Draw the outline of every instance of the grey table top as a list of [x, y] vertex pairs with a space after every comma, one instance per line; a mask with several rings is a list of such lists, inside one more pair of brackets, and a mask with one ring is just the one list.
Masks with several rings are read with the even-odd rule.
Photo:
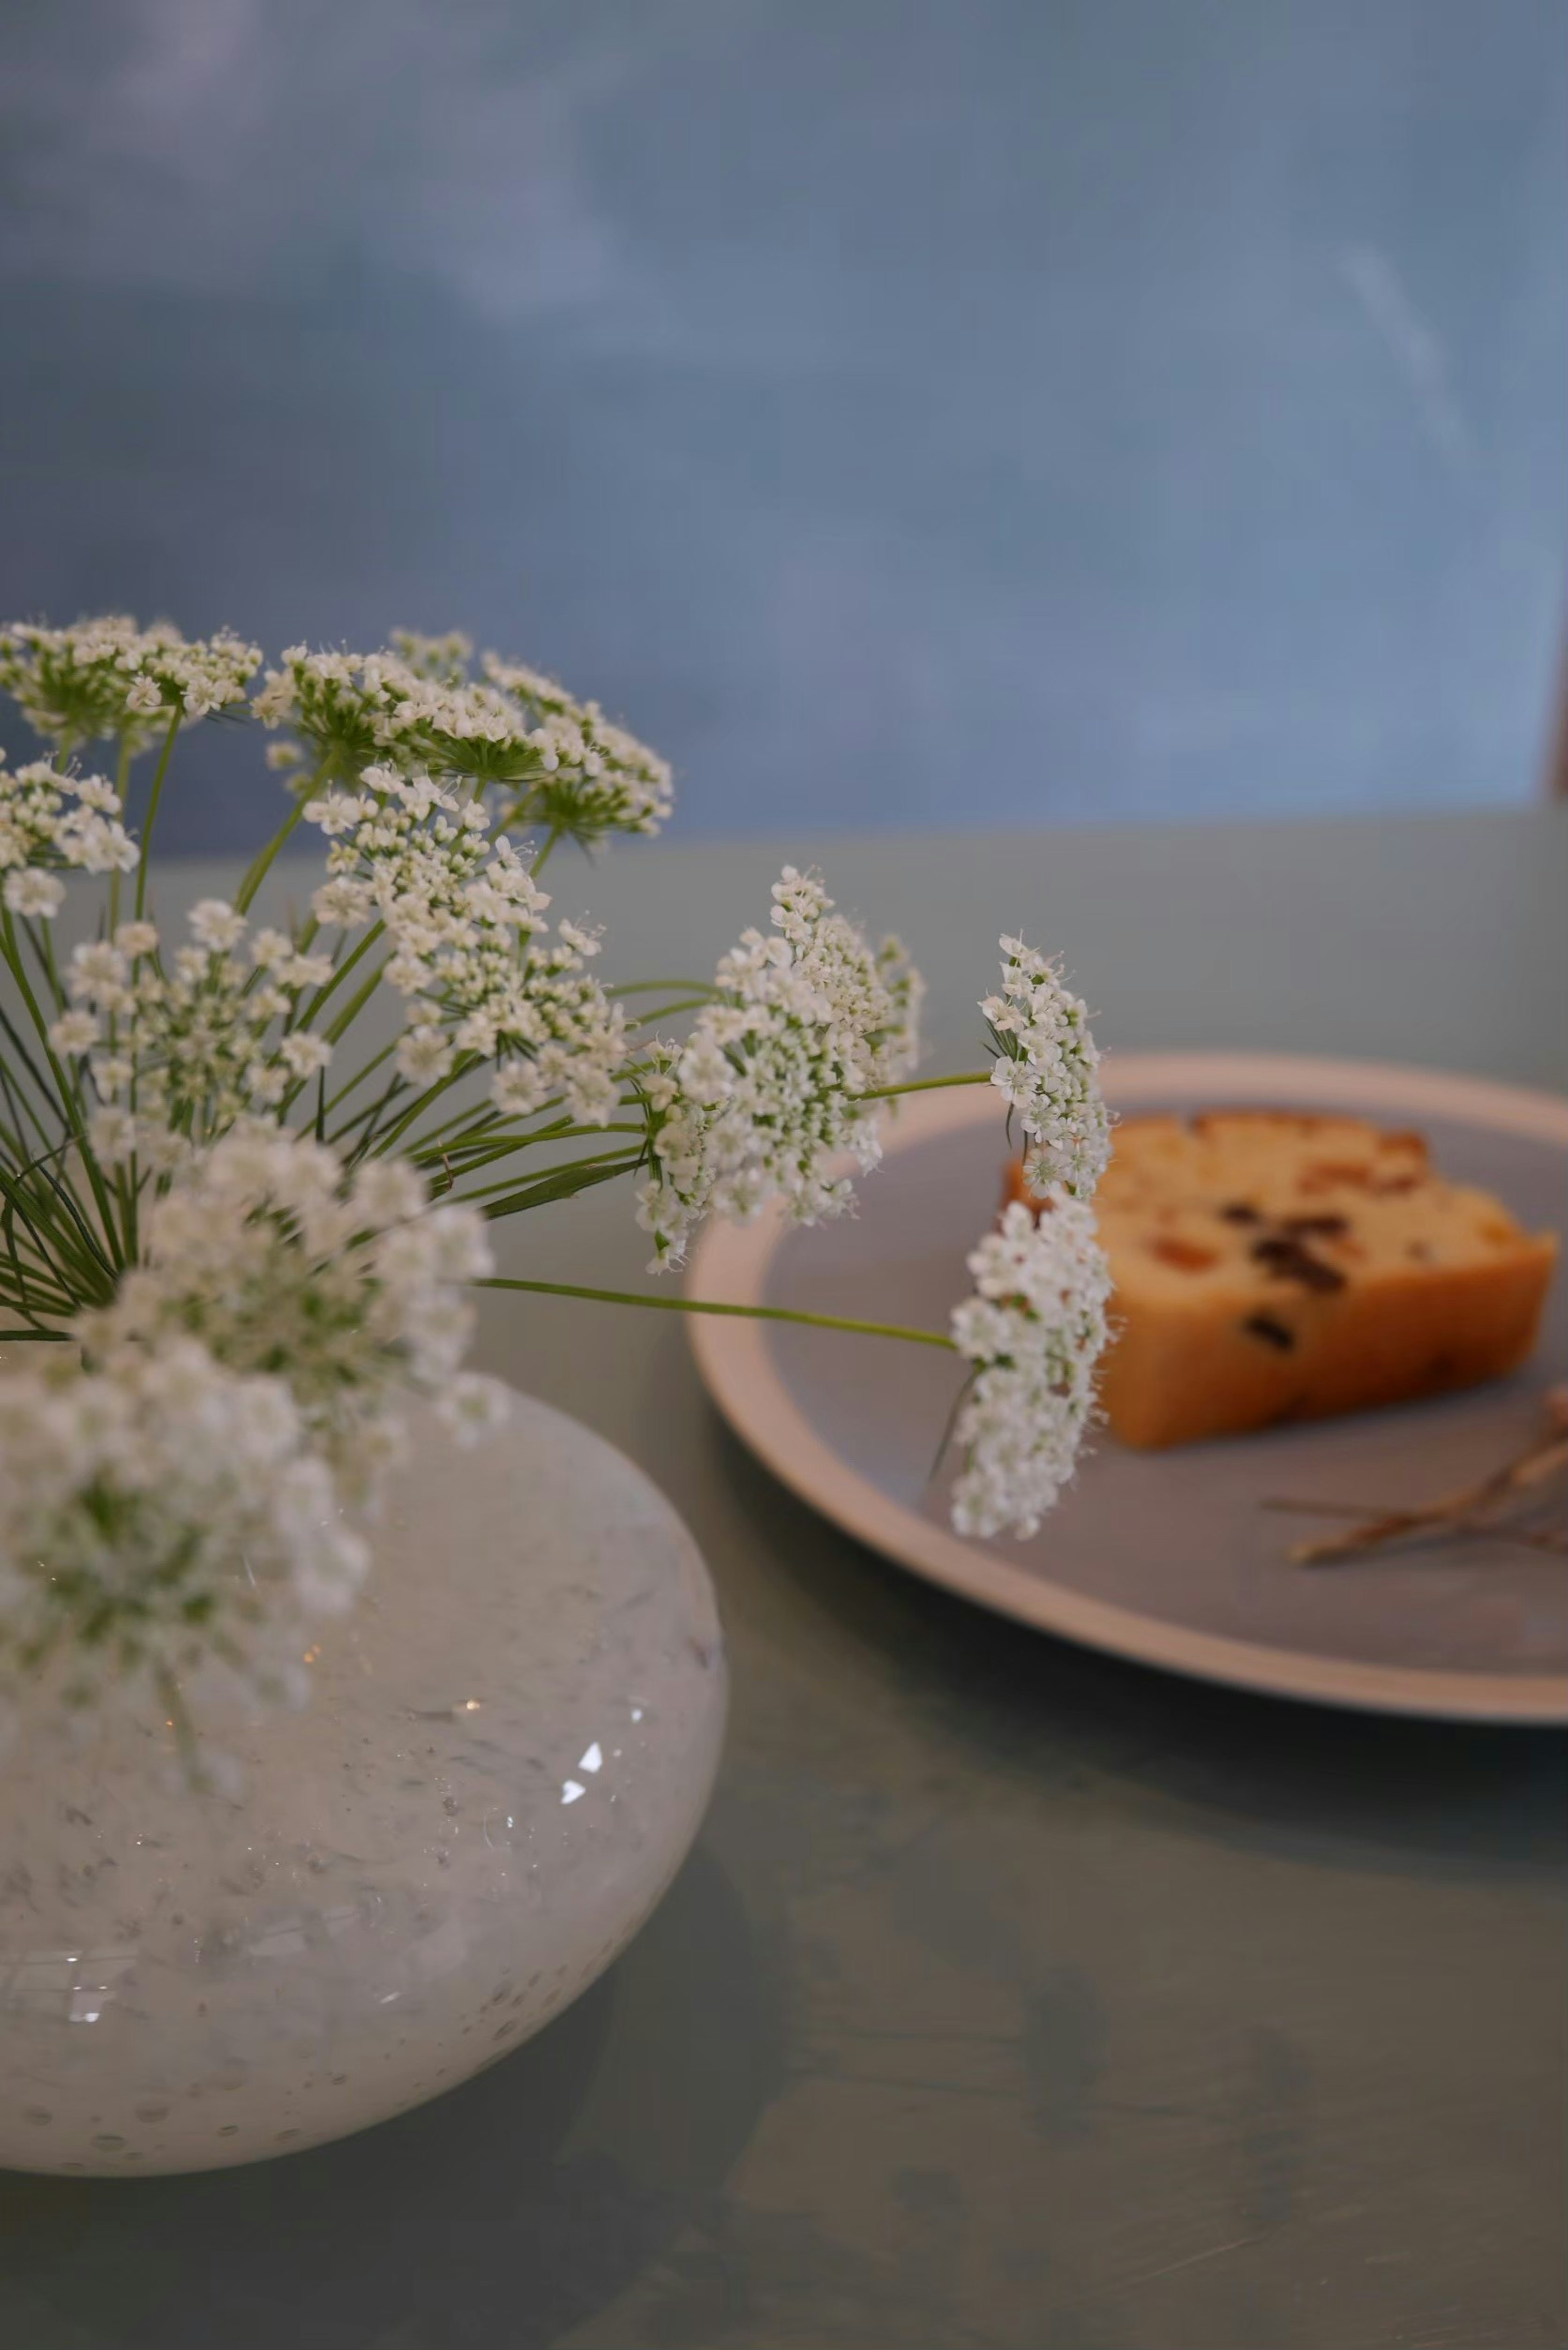
[[[900, 1575], [811, 1516], [728, 1438], [700, 1390], [675, 1318], [515, 1298], [486, 1303], [487, 1362], [591, 1422], [647, 1466], [687, 1516], [714, 1570], [732, 1647], [735, 1705], [725, 1767], [701, 1842], [662, 1908], [613, 1972], [537, 2040], [464, 2090], [358, 2139], [252, 2170], [133, 2184], [0, 2179], [0, 2340], [18, 2350], [1516, 2350], [1563, 2342], [1564, 1752], [1551, 1735], [1427, 1726], [1291, 1708], [1166, 1679], [1028, 1634]], [[791, 844], [820, 858], [842, 900], [902, 928], [932, 977], [935, 1054], [954, 1065], [1002, 921], [1065, 950], [1110, 1045], [1258, 1045], [1407, 1059], [1561, 1086], [1566, 811], [1272, 827]], [[605, 916], [621, 970], [704, 962], [761, 910], [775, 856], [751, 845], [630, 853], [556, 892]], [[507, 1258], [566, 1278], [636, 1281], [644, 1250], [619, 1199], [599, 1193], [505, 1231]]]

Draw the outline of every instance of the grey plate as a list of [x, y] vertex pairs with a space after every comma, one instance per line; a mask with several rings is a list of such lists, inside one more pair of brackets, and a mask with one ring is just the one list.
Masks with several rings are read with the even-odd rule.
[[[690, 1328], [703, 1378], [734, 1429], [792, 1489], [866, 1543], [919, 1573], [1039, 1627], [1180, 1671], [1276, 1693], [1380, 1710], [1494, 1721], [1568, 1721], [1568, 1578], [1562, 1559], [1479, 1539], [1444, 1542], [1324, 1570], [1290, 1565], [1288, 1543], [1333, 1522], [1281, 1517], [1261, 1506], [1270, 1495], [1398, 1505], [1464, 1484], [1522, 1447], [1541, 1427], [1543, 1388], [1568, 1374], [1568, 1296], [1559, 1280], [1538, 1357], [1514, 1379], [1427, 1404], [1154, 1454], [1132, 1451], [1102, 1435], [1067, 1497], [1032, 1542], [964, 1543], [947, 1524], [947, 1468], [932, 1459], [962, 1377], [954, 1359], [935, 1351], [781, 1326], [693, 1317]], [[859, 1217], [805, 1231], [772, 1219], [705, 1234], [692, 1264], [691, 1295], [938, 1326], [968, 1287], [964, 1255], [994, 1214], [1005, 1148], [996, 1097], [981, 1088], [917, 1097], [903, 1105], [882, 1170], [865, 1184]], [[1238, 1101], [1348, 1109], [1423, 1127], [1445, 1173], [1493, 1189], [1531, 1228], [1561, 1225], [1568, 1146], [1568, 1106], [1542, 1095], [1433, 1073], [1285, 1057], [1168, 1054], [1107, 1061], [1106, 1089], [1120, 1109]]]

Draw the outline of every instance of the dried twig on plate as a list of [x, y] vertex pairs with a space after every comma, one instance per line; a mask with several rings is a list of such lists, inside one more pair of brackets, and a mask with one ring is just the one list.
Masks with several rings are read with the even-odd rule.
[[[1544, 1551], [1568, 1548], [1561, 1533], [1498, 1523], [1494, 1514], [1518, 1498], [1532, 1494], [1568, 1467], [1568, 1385], [1550, 1389], [1545, 1399], [1547, 1430], [1521, 1452], [1475, 1484], [1421, 1506], [1355, 1513], [1358, 1522], [1339, 1534], [1294, 1544], [1288, 1555], [1296, 1565], [1324, 1565], [1346, 1560], [1413, 1534], [1430, 1532], [1484, 1533]], [[1333, 1514], [1349, 1513], [1355, 1505], [1312, 1502], [1268, 1501], [1264, 1507]]]

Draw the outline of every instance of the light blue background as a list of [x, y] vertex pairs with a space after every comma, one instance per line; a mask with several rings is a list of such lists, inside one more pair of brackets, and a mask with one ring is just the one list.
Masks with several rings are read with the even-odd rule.
[[[0, 607], [57, 619], [111, 605], [258, 636], [370, 644], [392, 623], [464, 628], [593, 691], [677, 761], [687, 825], [710, 830], [1146, 816], [1524, 799], [1539, 785], [1561, 632], [1568, 473], [1568, 47], [1559, 0], [624, 0], [504, 6], [481, 0], [16, 0], [5, 14]], [[261, 830], [275, 802], [244, 740], [207, 731], [187, 754], [169, 830], [186, 847], [230, 847]]]

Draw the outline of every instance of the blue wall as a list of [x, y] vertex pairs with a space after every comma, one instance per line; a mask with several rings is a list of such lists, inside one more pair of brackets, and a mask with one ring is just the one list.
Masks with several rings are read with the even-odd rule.
[[[597, 693], [677, 760], [689, 827], [738, 832], [804, 824], [1102, 818], [1523, 798], [1539, 780], [1560, 634], [1568, 482], [1568, 46], [1556, 0], [571, 0], [556, 6], [468, 0], [13, 0], [0, 25], [6, 206], [0, 239], [0, 608], [59, 619], [110, 605], [260, 637], [370, 643], [392, 623], [464, 628]], [[240, 740], [205, 733], [171, 818], [192, 848], [251, 837], [272, 802]]]

